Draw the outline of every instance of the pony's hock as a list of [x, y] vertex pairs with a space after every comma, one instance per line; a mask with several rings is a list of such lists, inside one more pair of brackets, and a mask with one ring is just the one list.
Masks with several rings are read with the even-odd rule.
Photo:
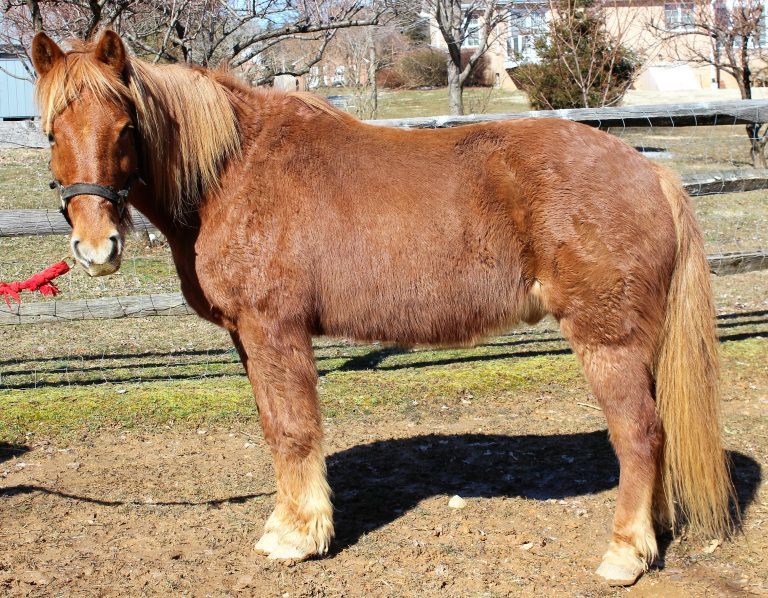
[[[67, 55], [43, 33], [35, 37], [32, 50], [42, 122], [51, 139], [51, 170], [64, 187], [78, 183], [123, 190], [133, 174], [140, 171], [145, 183], [132, 186], [126, 199], [168, 238], [186, 301], [199, 315], [228, 329], [250, 379], [276, 472], [276, 505], [256, 548], [274, 558], [301, 559], [326, 553], [334, 534], [322, 439], [311, 337], [319, 334], [414, 345], [468, 343], [520, 321], [533, 322], [551, 313], [571, 343], [607, 419], [621, 471], [611, 542], [597, 573], [614, 585], [632, 584], [657, 554], [654, 524], [716, 537], [729, 533], [732, 489], [720, 440], [714, 309], [702, 239], [688, 199], [675, 176], [612, 136], [577, 123], [545, 119], [526, 119], [438, 130], [405, 130], [367, 125], [310, 95], [249, 88], [226, 74], [176, 65], [151, 65], [128, 56], [118, 35], [108, 30], [94, 43], [75, 43]], [[119, 268], [123, 225], [120, 206], [99, 194], [75, 194], [66, 206], [79, 261], [94, 275]]]

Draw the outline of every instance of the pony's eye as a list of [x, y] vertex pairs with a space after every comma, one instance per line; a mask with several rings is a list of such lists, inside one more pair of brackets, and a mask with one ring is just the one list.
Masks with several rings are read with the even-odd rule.
[[122, 139], [126, 137], [126, 136], [133, 127], [131, 123], [129, 123], [125, 125], [121, 131], [119, 136], [121, 140]]
[[49, 143], [53, 144], [55, 142], [55, 138], [53, 134], [49, 132], [47, 137], [49, 142]]

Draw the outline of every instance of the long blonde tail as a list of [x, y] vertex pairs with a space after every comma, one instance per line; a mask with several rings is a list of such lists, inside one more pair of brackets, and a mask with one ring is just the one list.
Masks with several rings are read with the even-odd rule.
[[684, 522], [694, 534], [710, 537], [725, 537], [733, 528], [730, 506], [737, 503], [721, 439], [718, 343], [715, 327], [715, 312], [709, 272], [700, 229], [695, 219], [690, 201], [673, 174], [660, 166], [658, 170], [663, 191], [671, 206], [677, 237], [677, 257], [669, 291], [665, 323], [656, 359], [655, 370], [657, 407], [664, 429], [663, 462], [661, 466], [662, 483], [668, 511], [667, 516], [675, 530]]

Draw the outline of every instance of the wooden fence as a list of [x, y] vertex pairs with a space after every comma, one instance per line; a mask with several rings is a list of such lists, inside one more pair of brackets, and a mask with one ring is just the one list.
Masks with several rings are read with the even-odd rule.
[[[768, 100], [742, 101], [643, 106], [527, 112], [522, 113], [432, 117], [371, 121], [375, 125], [411, 128], [444, 128], [473, 123], [526, 118], [563, 118], [601, 128], [708, 126], [759, 123], [768, 123]], [[184, 315], [192, 313], [181, 295], [177, 293], [65, 301], [55, 301], [7, 306], [0, 303], [0, 325], [9, 325], [92, 319], [109, 319], [166, 315]], [[735, 171], [696, 174], [682, 177], [688, 193], [694, 196], [768, 189], [768, 170]], [[0, 210], [0, 237], [61, 234], [68, 234], [69, 227], [57, 210]], [[720, 276], [768, 268], [768, 251], [761, 248], [749, 251], [710, 255], [708, 259], [712, 272]], [[134, 211], [134, 222], [138, 229], [155, 230], [143, 216]]]
[[519, 113], [424, 117], [367, 121], [371, 124], [408, 128], [445, 128], [480, 122], [488, 122], [526, 118], [559, 118], [579, 122], [604, 129], [630, 127], [669, 127], [768, 123], [768, 100], [740, 100], [738, 101], [655, 105], [520, 112]]

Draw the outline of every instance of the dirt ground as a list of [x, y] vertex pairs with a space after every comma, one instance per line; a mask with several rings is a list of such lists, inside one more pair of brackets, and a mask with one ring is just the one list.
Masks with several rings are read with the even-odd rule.
[[[337, 539], [329, 558], [295, 564], [276, 563], [251, 550], [273, 505], [273, 481], [268, 452], [255, 425], [239, 424], [237, 428], [102, 432], [59, 445], [42, 442], [29, 447], [4, 445], [0, 467], [0, 590], [8, 595], [379, 596], [617, 596], [628, 590], [607, 588], [592, 575], [606, 542], [615, 501], [618, 467], [607, 440], [602, 416], [582, 387], [552, 397], [542, 388], [516, 401], [481, 402], [469, 397], [435, 408], [418, 407], [385, 421], [365, 416], [327, 420], [327, 445], [330, 480], [335, 493]], [[708, 540], [662, 539], [663, 558], [629, 593], [642, 596], [717, 596], [768, 595], [768, 498], [760, 480], [767, 460], [768, 375], [764, 371], [735, 380], [726, 402], [725, 431], [741, 503], [745, 513], [743, 533], [716, 548]], [[464, 510], [449, 509], [448, 499], [456, 493], [467, 500]]]

